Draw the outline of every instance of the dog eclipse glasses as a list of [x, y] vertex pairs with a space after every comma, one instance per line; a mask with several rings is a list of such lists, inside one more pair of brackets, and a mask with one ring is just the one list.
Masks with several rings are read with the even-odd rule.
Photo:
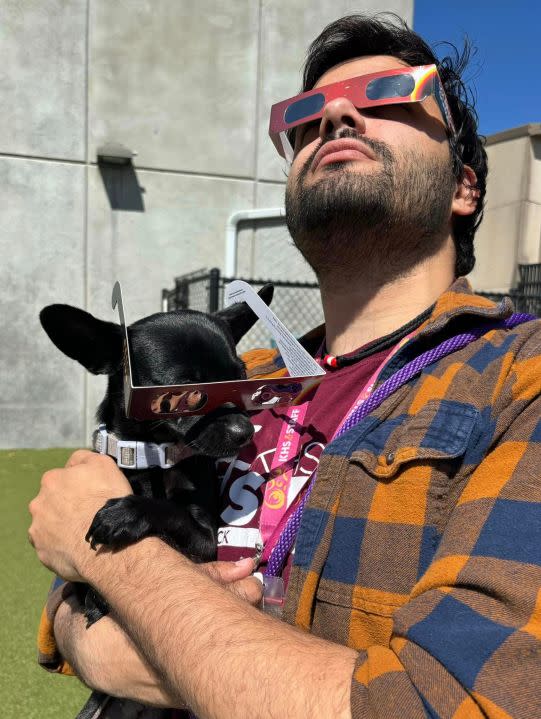
[[[310, 358], [314, 365], [310, 374], [292, 375], [279, 378], [265, 378], [191, 384], [159, 386], [137, 386], [133, 385], [132, 361], [128, 330], [120, 284], [116, 281], [112, 295], [112, 308], [117, 308], [123, 335], [124, 408], [127, 417], [142, 420], [171, 419], [187, 415], [204, 415], [228, 403], [232, 403], [242, 410], [249, 411], [258, 411], [266, 408], [281, 407], [302, 402], [307, 393], [319, 384], [325, 372]], [[297, 343], [292, 335], [289, 342]], [[246, 284], [237, 281], [231, 285]], [[267, 312], [274, 314], [268, 307]]]
[[358, 76], [317, 88], [272, 105], [270, 119], [269, 134], [279, 154], [289, 162], [293, 160], [294, 152], [288, 136], [290, 130], [300, 125], [314, 121], [322, 117], [327, 103], [339, 97], [348, 98], [357, 109], [388, 105], [421, 102], [433, 94], [440, 109], [443, 118], [450, 132], [455, 135], [455, 129], [446, 95], [435, 64], [421, 66], [395, 69]]

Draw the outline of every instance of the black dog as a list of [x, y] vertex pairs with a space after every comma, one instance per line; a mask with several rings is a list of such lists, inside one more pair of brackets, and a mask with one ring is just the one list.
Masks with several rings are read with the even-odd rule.
[[[97, 411], [97, 420], [114, 438], [152, 444], [175, 443], [178, 456], [190, 455], [168, 470], [157, 467], [123, 470], [134, 491], [133, 495], [108, 501], [96, 514], [86, 537], [94, 549], [98, 544], [113, 548], [120, 548], [148, 536], [157, 536], [196, 562], [210, 561], [216, 557], [218, 513], [218, 491], [215, 469], [215, 458], [231, 456], [252, 439], [253, 427], [247, 416], [233, 405], [226, 405], [206, 415], [142, 422], [125, 417], [123, 383], [123, 333], [119, 325], [97, 319], [85, 311], [66, 305], [51, 305], [41, 310], [40, 320], [49, 337], [60, 350], [93, 373], [109, 375], [107, 391]], [[245, 379], [244, 363], [236, 356], [235, 345], [256, 322], [257, 317], [245, 303], [240, 303], [211, 315], [189, 310], [159, 313], [137, 321], [128, 328], [134, 384], [160, 386]], [[85, 603], [88, 626], [107, 613], [107, 605], [96, 593], [81, 584]], [[96, 712], [105, 697], [95, 693], [77, 717], [106, 716]], [[114, 716], [140, 716], [141, 706], [131, 702], [122, 702], [124, 707], [115, 707]], [[266, 285], [258, 293], [269, 305], [273, 295], [273, 285]], [[150, 709], [143, 716], [161, 716]], [[164, 396], [165, 412], [170, 400]]]

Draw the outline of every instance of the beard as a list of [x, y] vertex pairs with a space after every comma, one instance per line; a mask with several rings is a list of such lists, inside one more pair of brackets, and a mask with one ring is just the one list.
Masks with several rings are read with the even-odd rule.
[[450, 158], [428, 156], [418, 152], [403, 150], [397, 158], [386, 144], [357, 134], [354, 130], [346, 129], [328, 139], [349, 138], [359, 140], [373, 151], [379, 163], [378, 170], [356, 171], [347, 161], [325, 165], [323, 176], [312, 184], [307, 181], [313, 160], [320, 148], [320, 144], [306, 161], [296, 178], [287, 183], [285, 201], [287, 226], [295, 244], [321, 280], [338, 273], [341, 282], [368, 272], [377, 273], [377, 283], [402, 276], [440, 249], [449, 233], [450, 208], [456, 185]]

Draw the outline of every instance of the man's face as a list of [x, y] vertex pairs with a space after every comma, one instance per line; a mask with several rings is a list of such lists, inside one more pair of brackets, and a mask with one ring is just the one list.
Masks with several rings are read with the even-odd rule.
[[[366, 261], [368, 253], [391, 253], [394, 264], [414, 264], [437, 250], [437, 245], [448, 232], [451, 213], [451, 201], [456, 185], [452, 172], [446, 127], [435, 99], [431, 96], [423, 102], [358, 109], [346, 98], [337, 98], [328, 103], [320, 120], [296, 128], [295, 154], [286, 189], [286, 206], [289, 229], [297, 245], [318, 273], [331, 262], [330, 253], [339, 254], [343, 263], [345, 251], [354, 260]], [[360, 75], [407, 66], [391, 56], [370, 56], [351, 60], [332, 68], [321, 77], [315, 88]]]

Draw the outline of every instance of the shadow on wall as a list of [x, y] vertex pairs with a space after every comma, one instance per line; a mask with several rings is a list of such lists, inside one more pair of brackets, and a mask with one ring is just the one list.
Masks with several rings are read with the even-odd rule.
[[139, 184], [135, 169], [132, 163], [119, 164], [98, 160], [98, 166], [99, 170], [109, 202], [111, 209], [136, 212], [144, 212], [145, 209], [143, 196], [144, 190]]

